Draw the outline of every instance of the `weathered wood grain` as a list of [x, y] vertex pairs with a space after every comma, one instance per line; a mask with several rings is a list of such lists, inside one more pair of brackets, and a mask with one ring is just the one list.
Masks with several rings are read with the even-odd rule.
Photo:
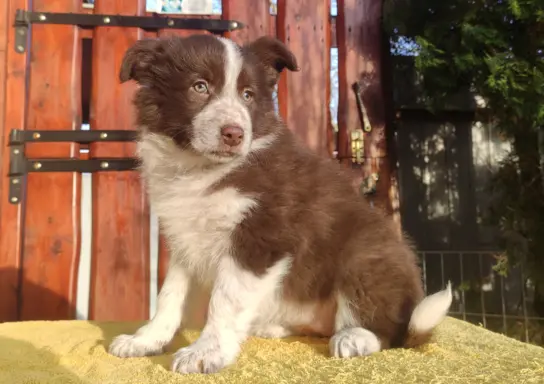
[[[149, 222], [149, 209], [138, 172], [133, 171], [128, 172], [105, 172], [93, 174], [93, 228], [91, 286], [89, 316], [95, 320], [115, 320], [122, 321], [147, 319], [149, 315], [149, 275], [150, 271]], [[143, 31], [136, 28], [99, 27], [94, 30], [93, 41], [93, 85], [91, 99], [91, 129], [134, 129], [134, 111], [131, 100], [135, 87], [133, 83], [119, 84], [118, 73], [124, 53], [135, 41], [143, 37]], [[96, 0], [94, 13], [129, 15], [143, 15], [145, 11], [145, 0], [126, 0], [122, 1]], [[135, 155], [135, 143], [98, 143], [90, 146], [90, 157], [131, 157]]]

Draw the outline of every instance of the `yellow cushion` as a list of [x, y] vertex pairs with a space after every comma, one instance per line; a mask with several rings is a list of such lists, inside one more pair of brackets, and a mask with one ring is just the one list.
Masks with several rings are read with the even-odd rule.
[[27, 383], [97, 383], [112, 384], [133, 383], [137, 384], [202, 383], [274, 383], [371, 383], [375, 384], [414, 383], [494, 383], [544, 383], [544, 348], [525, 344], [456, 319], [447, 318], [439, 327], [432, 343], [414, 350], [388, 350], [365, 358], [333, 359], [328, 357], [327, 339], [292, 338], [283, 340], [250, 339], [244, 346], [242, 353], [235, 365], [216, 375], [193, 375], [183, 376], [169, 371], [172, 351], [196, 339], [198, 332], [183, 332], [165, 355], [148, 358], [121, 359], [108, 355], [105, 348], [115, 335], [134, 332], [140, 324], [130, 323], [97, 323], [82, 321], [0, 323], [0, 383], [12, 384]]

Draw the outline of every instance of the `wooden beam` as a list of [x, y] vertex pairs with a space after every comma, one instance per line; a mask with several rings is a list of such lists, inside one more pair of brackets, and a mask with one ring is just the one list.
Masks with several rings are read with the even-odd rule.
[[328, 130], [332, 129], [330, 121], [329, 105], [330, 59], [330, 12], [328, 0], [278, 0], [277, 31], [278, 36], [290, 49], [295, 55], [301, 70], [297, 72], [287, 72], [282, 74], [278, 88], [280, 112], [288, 126], [292, 130], [313, 150], [325, 156], [330, 156]]
[[28, 10], [28, 5], [26, 0], [3, 1], [2, 9], [5, 14], [1, 17], [6, 20], [1, 32], [6, 32], [5, 51], [5, 75], [4, 92], [10, 98], [5, 98], [3, 103], [5, 112], [1, 121], [2, 127], [0, 138], [1, 169], [0, 220], [0, 322], [19, 320], [20, 304], [19, 306], [22, 244], [22, 232], [24, 220], [24, 201], [17, 205], [8, 203], [8, 184], [6, 176], [9, 171], [9, 162], [10, 152], [6, 147], [8, 142], [10, 129], [14, 127], [24, 127], [26, 119], [27, 101], [26, 95], [28, 71], [27, 67], [28, 53], [20, 54], [9, 48], [14, 46], [15, 36], [15, 29], [9, 27], [13, 22], [16, 9]]
[[[0, 121], [4, 121], [5, 106], [6, 98], [5, 100], [6, 70], [6, 60], [8, 45], [8, 28], [10, 28], [8, 12], [9, 8], [9, 4], [7, 1], [0, 4]], [[4, 145], [0, 145], [0, 159], [4, 149]], [[0, 176], [0, 192], [1, 190], [1, 186], [4, 178]]]
[[355, 94], [352, 89], [352, 85], [359, 80], [359, 76], [362, 72], [365, 65], [362, 46], [360, 43], [361, 39], [362, 31], [361, 25], [364, 17], [363, 12], [363, 0], [338, 0], [338, 8], [337, 27], [336, 32], [338, 48], [338, 73], [339, 81], [338, 110], [338, 156], [342, 162], [351, 165], [350, 135], [350, 131], [362, 128], [358, 113]]
[[[93, 174], [93, 224], [90, 318], [96, 320], [115, 320], [119, 321], [142, 320], [149, 318], [149, 277], [150, 273], [149, 240], [149, 209], [138, 172], [104, 172]], [[133, 83], [120, 85], [118, 75], [122, 59], [127, 49], [144, 35], [142, 30], [135, 28], [97, 27], [94, 32], [93, 41], [93, 80], [90, 129], [134, 129], [134, 109], [131, 102], [135, 87]], [[94, 12], [101, 14], [140, 15], [145, 14], [145, 0], [123, 1], [96, 0]], [[90, 157], [130, 157], [135, 155], [135, 143], [97, 143], [90, 146]]]
[[[21, 320], [48, 319], [75, 319], [75, 306], [80, 248], [80, 200], [81, 174], [74, 173], [31, 173], [27, 175], [24, 235], [23, 268]], [[31, 43], [27, 48], [31, 54], [28, 110], [26, 130], [79, 130], [81, 125], [81, 42], [78, 26], [44, 24], [31, 26]], [[74, 143], [45, 143], [27, 145], [26, 155], [31, 158], [79, 158], [79, 145]], [[79, 0], [32, 0], [32, 10], [46, 12], [75, 12], [79, 10]]]
[[383, 59], [382, 2], [378, 0], [339, 0], [336, 31], [338, 43], [339, 65], [339, 157], [350, 156], [350, 144], [349, 135], [352, 130], [361, 129], [362, 125], [358, 115], [355, 94], [351, 87], [357, 81], [361, 87], [361, 98], [364, 105], [371, 128], [370, 132], [364, 134], [364, 155], [365, 161], [362, 167], [362, 179], [368, 178], [375, 174], [379, 176], [376, 193], [371, 199], [388, 212], [392, 213], [393, 207], [391, 197], [395, 195], [392, 189], [393, 166], [388, 151], [389, 147], [386, 138], [386, 128], [387, 112], [385, 108], [386, 102], [383, 80]]

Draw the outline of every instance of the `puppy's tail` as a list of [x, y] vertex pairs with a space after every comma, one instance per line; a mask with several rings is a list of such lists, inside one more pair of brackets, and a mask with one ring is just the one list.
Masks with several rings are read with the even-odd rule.
[[431, 338], [434, 328], [439, 325], [446, 316], [452, 303], [452, 293], [451, 282], [448, 282], [447, 287], [443, 290], [426, 297], [419, 303], [413, 311], [408, 326], [406, 337], [404, 343], [404, 347], [411, 348], [424, 344]]

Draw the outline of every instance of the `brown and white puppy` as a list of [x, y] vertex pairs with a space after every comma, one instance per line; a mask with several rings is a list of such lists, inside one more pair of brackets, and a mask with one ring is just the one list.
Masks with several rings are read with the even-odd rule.
[[196, 283], [208, 287], [211, 293], [206, 322], [199, 340], [175, 353], [172, 369], [180, 373], [216, 372], [235, 361], [241, 346], [248, 336], [277, 337], [300, 334], [316, 334], [330, 338], [330, 354], [336, 357], [364, 356], [387, 348], [415, 346], [426, 341], [448, 312], [452, 300], [451, 287], [425, 298], [416, 257], [407, 240], [398, 236], [391, 220], [354, 193], [349, 178], [337, 164], [310, 151], [285, 126], [275, 112], [272, 93], [282, 69], [299, 70], [295, 56], [278, 40], [264, 37], [242, 47], [227, 39], [206, 35], [138, 41], [125, 55], [120, 74], [121, 81], [135, 80], [141, 85], [136, 94], [137, 122], [141, 131], [139, 146], [143, 176], [152, 206], [159, 218], [171, 252], [169, 270], [158, 298], [158, 309], [153, 319], [134, 334], [118, 336], [108, 349], [111, 354], [122, 357], [160, 354], [186, 320], [183, 315], [189, 287]]

